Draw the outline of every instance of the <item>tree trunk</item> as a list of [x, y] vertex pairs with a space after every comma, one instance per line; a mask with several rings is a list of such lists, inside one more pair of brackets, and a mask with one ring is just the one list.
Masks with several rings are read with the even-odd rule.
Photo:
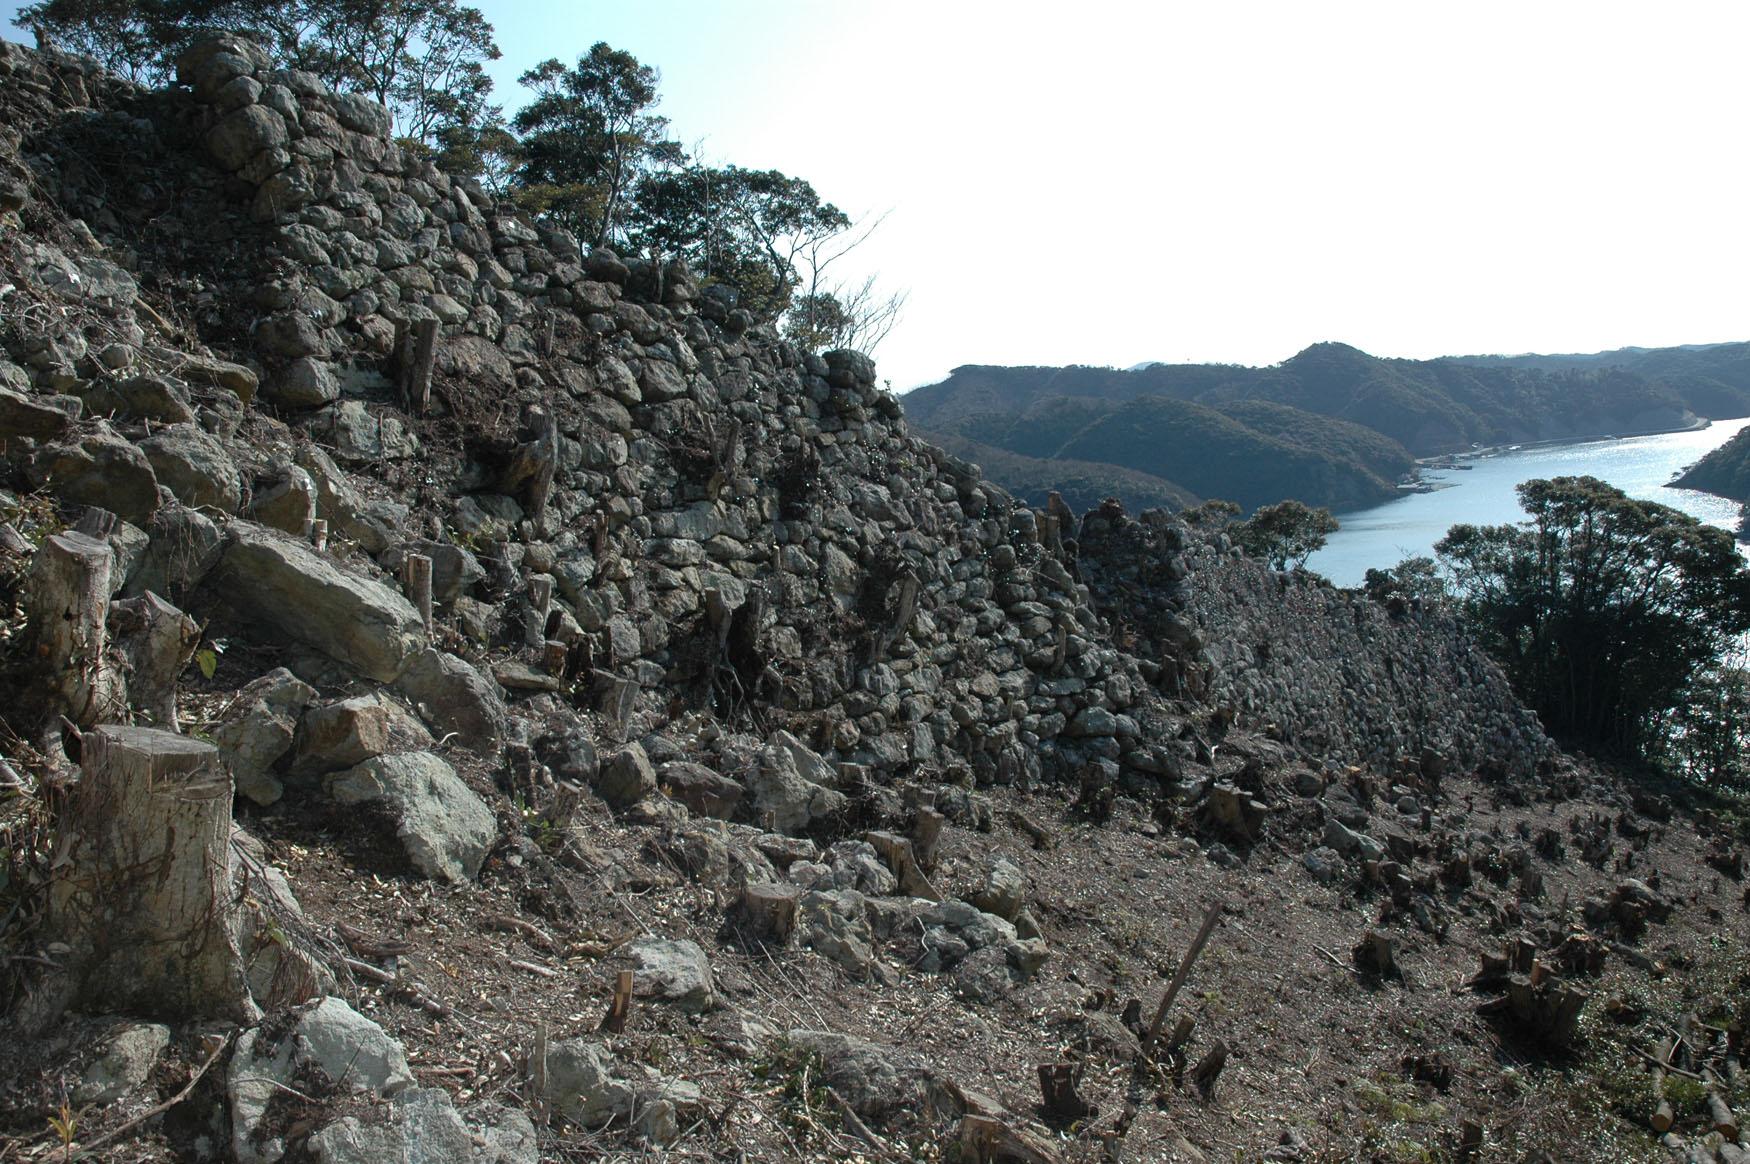
[[81, 778], [72, 790], [58, 840], [57, 877], [50, 890], [49, 930], [71, 948], [69, 1003], [104, 1011], [118, 1011], [174, 1021], [207, 1016], [249, 1021], [259, 1013], [251, 1000], [232, 922], [232, 789], [213, 744], [156, 729], [105, 724], [83, 735]]
[[146, 714], [155, 726], [179, 733], [176, 705], [176, 681], [199, 641], [200, 627], [192, 618], [149, 591], [141, 597], [115, 602], [110, 609], [110, 625], [129, 668], [127, 682], [129, 705]]
[[112, 715], [122, 707], [117, 674], [105, 658], [108, 644], [107, 623], [113, 554], [109, 544], [78, 532], [67, 531], [47, 537], [33, 559], [26, 587], [26, 607], [33, 622], [29, 637], [35, 661], [45, 681], [32, 693], [44, 701], [44, 719], [63, 714], [80, 727], [91, 726], [106, 714]]

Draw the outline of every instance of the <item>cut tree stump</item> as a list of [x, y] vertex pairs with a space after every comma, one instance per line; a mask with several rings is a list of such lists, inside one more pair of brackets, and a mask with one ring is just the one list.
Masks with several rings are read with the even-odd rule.
[[107, 623], [114, 555], [108, 543], [77, 532], [67, 531], [47, 537], [34, 557], [27, 577], [25, 606], [32, 618], [27, 633], [33, 660], [44, 679], [32, 692], [45, 702], [41, 718], [52, 721], [57, 714], [84, 728], [120, 711], [123, 705], [118, 673], [107, 661], [108, 634]]
[[429, 409], [432, 376], [435, 363], [435, 346], [439, 323], [434, 317], [398, 325], [396, 339], [396, 355], [398, 384], [402, 398], [409, 412], [416, 416], [423, 416]]
[[771, 883], [751, 883], [744, 887], [741, 902], [748, 930], [752, 936], [770, 941], [775, 945], [784, 945], [794, 927], [800, 898], [800, 890], [794, 885]]
[[1211, 1094], [1231, 1052], [1231, 1048], [1224, 1041], [1218, 1040], [1193, 1070], [1193, 1080], [1199, 1091], [1206, 1096]]
[[200, 641], [201, 629], [194, 619], [149, 591], [138, 598], [117, 601], [110, 606], [109, 626], [128, 665], [126, 682], [129, 705], [149, 717], [153, 725], [179, 733], [177, 712], [177, 679]]
[[59, 832], [56, 870], [49, 901], [49, 931], [71, 948], [65, 1003], [107, 1013], [119, 1012], [172, 1021], [212, 1016], [250, 1022], [260, 1013], [251, 999], [235, 931], [232, 898], [232, 787], [213, 744], [158, 729], [103, 724], [83, 734], [81, 779], [73, 786]]

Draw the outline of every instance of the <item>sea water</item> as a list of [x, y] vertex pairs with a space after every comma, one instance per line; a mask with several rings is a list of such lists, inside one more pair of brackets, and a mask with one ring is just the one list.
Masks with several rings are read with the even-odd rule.
[[1469, 468], [1425, 469], [1421, 477], [1436, 488], [1432, 492], [1412, 493], [1372, 508], [1337, 515], [1341, 527], [1306, 564], [1340, 586], [1360, 586], [1367, 569], [1391, 567], [1406, 557], [1433, 556], [1433, 546], [1455, 524], [1494, 525], [1524, 520], [1514, 487], [1531, 479], [1589, 475], [1610, 483], [1634, 498], [1654, 501], [1684, 511], [1709, 524], [1736, 529], [1739, 504], [1707, 493], [1669, 487], [1672, 478], [1750, 423], [1748, 418], [1715, 422], [1705, 429], [1647, 436], [1511, 449], [1459, 461]]

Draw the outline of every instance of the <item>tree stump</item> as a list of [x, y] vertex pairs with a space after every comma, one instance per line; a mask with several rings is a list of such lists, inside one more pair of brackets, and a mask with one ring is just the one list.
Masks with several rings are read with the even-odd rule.
[[944, 814], [931, 807], [919, 807], [911, 836], [914, 855], [920, 867], [926, 871], [932, 870], [936, 866], [941, 834], [946, 820]]
[[140, 597], [116, 602], [110, 607], [109, 626], [128, 665], [126, 681], [129, 705], [148, 716], [153, 725], [175, 732], [180, 732], [177, 715], [177, 679], [200, 641], [201, 628], [196, 621], [152, 592], [148, 592]]
[[1231, 1050], [1224, 1041], [1218, 1040], [1193, 1070], [1193, 1080], [1199, 1091], [1206, 1096], [1212, 1093], [1218, 1078], [1224, 1067]]
[[757, 938], [768, 939], [775, 945], [784, 945], [794, 927], [801, 893], [796, 886], [772, 883], [753, 883], [744, 887], [741, 903], [749, 933]]
[[47, 537], [33, 559], [26, 583], [26, 605], [31, 621], [28, 633], [33, 659], [44, 680], [32, 693], [45, 703], [41, 717], [52, 720], [59, 713], [84, 728], [122, 707], [117, 674], [106, 658], [108, 643], [107, 616], [111, 591], [112, 551], [107, 543], [77, 532], [67, 531]]
[[157, 729], [104, 724], [83, 735], [81, 777], [72, 790], [58, 839], [57, 876], [49, 893], [49, 931], [71, 948], [67, 1003], [173, 1021], [212, 1016], [250, 1022], [259, 1013], [251, 999], [233, 923], [232, 878], [232, 788], [213, 744]]
[[435, 347], [438, 331], [438, 320], [433, 317], [399, 325], [395, 339], [398, 382], [402, 398], [408, 411], [416, 416], [424, 415], [429, 408], [431, 384], [435, 361]]

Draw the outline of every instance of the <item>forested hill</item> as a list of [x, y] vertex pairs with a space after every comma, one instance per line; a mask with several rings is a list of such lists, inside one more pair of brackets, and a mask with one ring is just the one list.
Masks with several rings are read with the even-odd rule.
[[1750, 502], [1750, 428], [1745, 428], [1725, 444], [1715, 449], [1686, 471], [1674, 484], [1686, 488], [1697, 489], [1742, 502]]
[[[1424, 361], [1378, 358], [1341, 343], [1320, 343], [1273, 367], [1156, 364], [1137, 369], [961, 366], [943, 382], [917, 389], [904, 398], [908, 417], [934, 434], [969, 440], [1035, 459], [1102, 462], [1155, 476], [1184, 493], [1233, 499], [1249, 507], [1289, 497], [1340, 509], [1388, 498], [1415, 458], [1484, 445], [1680, 428], [1699, 416], [1720, 417], [1750, 414], [1750, 344], [1621, 351], [1582, 356], [1455, 357]], [[1125, 481], [1113, 476], [1114, 494], [1127, 499]]]

